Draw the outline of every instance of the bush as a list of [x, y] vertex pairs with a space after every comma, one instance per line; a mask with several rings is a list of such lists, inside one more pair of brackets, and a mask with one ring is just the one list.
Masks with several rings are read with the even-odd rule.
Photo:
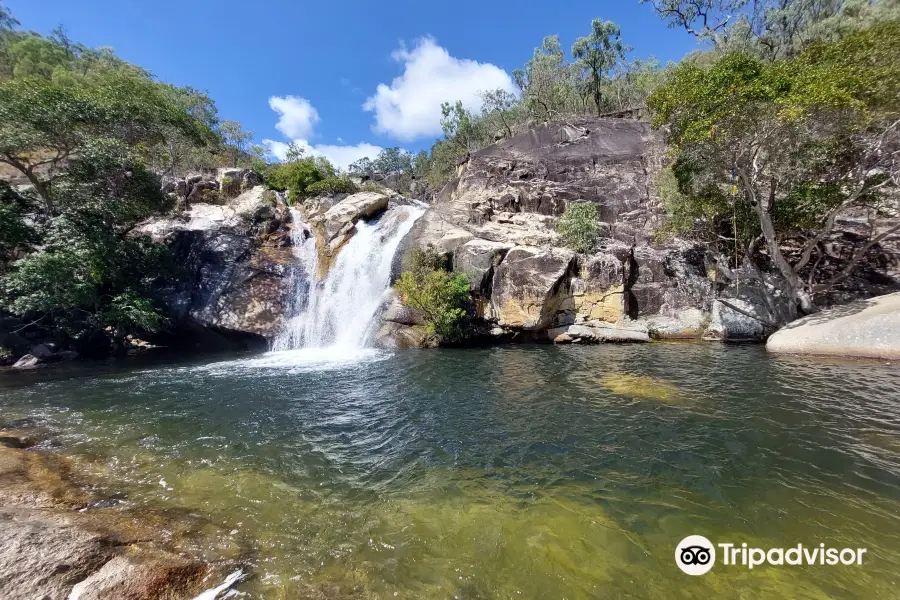
[[593, 250], [599, 234], [599, 215], [595, 204], [580, 202], [569, 205], [557, 223], [557, 230], [565, 246], [579, 253], [587, 253]]
[[271, 166], [265, 174], [266, 184], [275, 190], [288, 192], [288, 199], [292, 202], [299, 200], [311, 194], [310, 187], [322, 181], [339, 179], [334, 168], [326, 159], [319, 157], [305, 157]]
[[410, 271], [403, 272], [395, 287], [399, 291], [403, 303], [422, 312], [424, 316], [428, 330], [431, 335], [437, 335], [447, 341], [456, 341], [465, 335], [463, 325], [467, 316], [470, 297], [468, 277], [464, 274], [446, 272], [444, 268], [444, 258], [432, 248], [426, 250], [417, 249], [413, 251]]
[[353, 193], [357, 191], [357, 186], [350, 180], [348, 176], [340, 176], [330, 177], [314, 183], [307, 186], [306, 191], [308, 195], [330, 194], [345, 193]]

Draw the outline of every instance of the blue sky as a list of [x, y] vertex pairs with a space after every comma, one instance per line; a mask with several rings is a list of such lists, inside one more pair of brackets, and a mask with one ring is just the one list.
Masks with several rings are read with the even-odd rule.
[[524, 0], [485, 0], [365, 2], [358, 0], [303, 2], [280, 0], [232, 1], [223, 0], [5, 0], [24, 28], [45, 33], [62, 23], [73, 39], [90, 46], [112, 46], [121, 57], [146, 68], [165, 81], [206, 90], [216, 100], [222, 118], [236, 120], [255, 133], [257, 141], [269, 140], [277, 154], [291, 138], [301, 140], [310, 150], [343, 164], [379, 148], [397, 145], [413, 150], [428, 147], [439, 133], [436, 117], [441, 102], [461, 99], [475, 107], [477, 90], [511, 86], [508, 73], [522, 66], [545, 35], [558, 34], [567, 52], [576, 38], [588, 34], [592, 18], [610, 19], [620, 24], [625, 42], [634, 47], [633, 57], [655, 56], [662, 61], [676, 60], [697, 47], [691, 35], [667, 28], [650, 7], [635, 0], [568, 0], [564, 2]]

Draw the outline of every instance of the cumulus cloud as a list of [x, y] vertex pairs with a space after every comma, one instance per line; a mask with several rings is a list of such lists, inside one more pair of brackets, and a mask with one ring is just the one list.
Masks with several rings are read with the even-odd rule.
[[[360, 143], [356, 145], [344, 145], [310, 144], [306, 139], [295, 139], [295, 143], [302, 148], [306, 156], [320, 156], [324, 157], [337, 167], [346, 170], [350, 164], [364, 157], [375, 158], [383, 147], [366, 143]], [[280, 160], [285, 159], [289, 143], [268, 139], [264, 139], [263, 143], [272, 156]]]
[[304, 98], [289, 95], [284, 97], [273, 96], [269, 100], [270, 107], [280, 115], [276, 128], [290, 139], [306, 139], [310, 137], [319, 119], [318, 113], [309, 101]]
[[500, 88], [515, 93], [515, 87], [512, 79], [504, 70], [492, 64], [453, 57], [431, 37], [420, 40], [412, 50], [402, 47], [391, 54], [394, 60], [404, 65], [404, 73], [392, 81], [390, 85], [379, 84], [375, 94], [367, 99], [363, 107], [367, 111], [373, 112], [375, 117], [373, 128], [376, 132], [388, 134], [407, 141], [420, 137], [440, 134], [441, 103], [461, 101], [468, 110], [478, 110], [482, 103], [477, 93]]

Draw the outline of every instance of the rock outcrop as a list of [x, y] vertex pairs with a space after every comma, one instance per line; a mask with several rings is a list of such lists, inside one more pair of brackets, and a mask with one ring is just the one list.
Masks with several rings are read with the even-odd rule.
[[191, 598], [222, 580], [230, 565], [225, 562], [214, 565], [181, 553], [169, 543], [202, 527], [227, 539], [225, 532], [206, 522], [200, 523], [195, 516], [184, 515], [188, 521], [181, 522], [157, 515], [147, 518], [137, 513], [111, 508], [76, 483], [68, 462], [63, 458], [26, 449], [36, 443], [32, 432], [0, 430], [0, 591], [3, 598], [45, 598], [55, 600], [87, 600], [113, 598], [144, 600]]
[[356, 223], [361, 219], [366, 220], [373, 218], [387, 209], [390, 200], [386, 195], [372, 192], [360, 192], [343, 198], [332, 204], [326, 204], [323, 199], [313, 199], [304, 203], [303, 208], [304, 216], [312, 227], [316, 240], [316, 246], [318, 253], [318, 278], [324, 279], [339, 251], [355, 232]]
[[832, 308], [806, 317], [789, 324], [769, 337], [766, 347], [769, 352], [775, 353], [841, 356], [900, 360], [900, 292]]
[[[658, 136], [647, 124], [622, 120], [586, 119], [570, 124], [547, 125], [490, 146], [472, 154], [413, 229], [405, 248], [430, 246], [447, 255], [454, 271], [467, 274], [476, 303], [476, 316], [486, 321], [495, 335], [524, 334], [526, 339], [548, 340], [549, 330], [573, 340], [642, 341], [648, 337], [699, 337], [703, 332], [699, 316], [686, 322], [681, 318], [687, 309], [701, 315], [710, 312], [714, 285], [703, 250], [681, 241], [662, 246], [652, 244], [662, 214], [653, 190], [653, 179], [664, 163], [664, 149]], [[570, 202], [592, 202], [598, 206], [603, 238], [592, 255], [577, 255], [561, 246], [555, 224]], [[594, 328], [568, 333], [562, 330], [574, 325]]]
[[[659, 339], [699, 338], [724, 341], [761, 341], [774, 331], [774, 323], [785, 321], [789, 302], [774, 289], [772, 276], [754, 268], [728, 269], [731, 279], [723, 283], [716, 259], [704, 246], [679, 239], [659, 239], [664, 212], [653, 183], [666, 162], [662, 136], [645, 123], [619, 119], [586, 118], [570, 123], [547, 124], [472, 153], [458, 168], [456, 177], [442, 190], [409, 235], [398, 271], [408, 267], [411, 248], [430, 246], [444, 255], [454, 271], [467, 274], [475, 301], [475, 316], [484, 321], [478, 331], [490, 331], [499, 339], [579, 341], [614, 340], [610, 327], [622, 330], [621, 341], [646, 336]], [[577, 255], [563, 248], [556, 231], [557, 220], [572, 202], [588, 202], [596, 205], [600, 218], [600, 239], [591, 253]], [[829, 295], [828, 302], [838, 303], [900, 289], [900, 241], [894, 244], [894, 258], [875, 257], [862, 277], [846, 280], [843, 292]], [[866, 228], [858, 216], [842, 215], [825, 247], [838, 260]], [[588, 331], [571, 326], [592, 327], [600, 331]]]
[[154, 241], [166, 244], [172, 250], [176, 264], [183, 269], [183, 279], [164, 293], [169, 317], [175, 329], [172, 335], [161, 336], [159, 343], [168, 345], [222, 347], [238, 344], [263, 344], [280, 330], [284, 309], [289, 303], [289, 271], [292, 260], [289, 231], [290, 216], [286, 206], [275, 194], [257, 185], [222, 204], [194, 203], [181, 213], [149, 220], [134, 230], [136, 235], [149, 235]]

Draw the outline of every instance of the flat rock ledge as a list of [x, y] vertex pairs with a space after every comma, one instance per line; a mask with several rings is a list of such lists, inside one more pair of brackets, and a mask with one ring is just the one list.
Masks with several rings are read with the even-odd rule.
[[769, 337], [766, 345], [767, 351], [774, 353], [822, 355], [900, 360], [900, 292], [864, 300], [826, 310], [791, 323]]
[[199, 525], [216, 529], [213, 525], [189, 516], [184, 519], [104, 507], [105, 502], [74, 483], [70, 464], [65, 458], [32, 449], [44, 432], [0, 428], [0, 597], [49, 600], [82, 600], [123, 599], [127, 600], [190, 599], [221, 584], [228, 572], [234, 572], [241, 550], [222, 548], [214, 550], [220, 558], [210, 562], [190, 556], [170, 544], [175, 538], [187, 541]]
[[548, 338], [557, 344], [580, 343], [643, 343], [651, 341], [647, 328], [622, 326], [598, 321], [554, 328], [547, 331]]

